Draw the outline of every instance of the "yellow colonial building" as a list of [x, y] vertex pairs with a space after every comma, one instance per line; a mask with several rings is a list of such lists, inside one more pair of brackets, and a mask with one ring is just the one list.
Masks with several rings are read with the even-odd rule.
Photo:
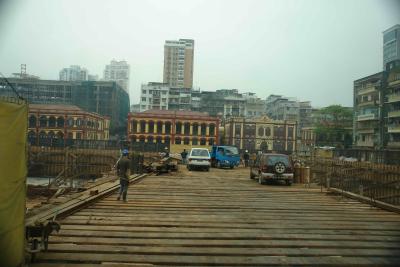
[[209, 148], [218, 142], [218, 135], [219, 119], [215, 117], [211, 117], [206, 113], [187, 111], [157, 110], [150, 110], [142, 112], [128, 114], [128, 138], [134, 148], [146, 150], [162, 150], [167, 147], [174, 153], [183, 151], [183, 149], [190, 149], [193, 147], [204, 147]]
[[69, 105], [39, 104], [29, 104], [28, 131], [28, 139], [31, 145], [51, 145], [60, 146], [65, 144], [67, 140], [109, 140], [109, 132], [110, 120], [106, 117], [97, 114], [84, 111], [77, 106]]
[[269, 152], [277, 152], [290, 154], [296, 150], [296, 139], [297, 123], [288, 121], [273, 120], [266, 116], [251, 118], [236, 117], [230, 118], [225, 121], [225, 127], [223, 140], [225, 144], [237, 146], [241, 150], [247, 150], [250, 152], [262, 151]]

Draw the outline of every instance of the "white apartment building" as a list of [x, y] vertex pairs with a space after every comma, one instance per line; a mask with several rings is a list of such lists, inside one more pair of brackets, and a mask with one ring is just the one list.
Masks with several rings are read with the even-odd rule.
[[63, 68], [59, 73], [59, 80], [64, 81], [83, 81], [88, 80], [88, 70], [84, 68], [82, 68], [78, 65], [71, 65], [71, 66], [67, 68]]
[[112, 60], [110, 64], [105, 66], [104, 75], [104, 80], [109, 81], [116, 81], [125, 91], [129, 93], [129, 89], [130, 69], [130, 65], [125, 61], [120, 61]]
[[154, 82], [150, 82], [147, 84], [142, 84], [141, 88], [140, 107], [140, 112], [153, 109], [158, 110], [168, 110], [169, 96], [169, 92], [170, 88], [169, 88], [168, 84], [164, 83]]
[[194, 50], [194, 40], [188, 39], [181, 39], [179, 40], [166, 40], [164, 47], [164, 63], [163, 78], [163, 82], [168, 84], [174, 88], [193, 88], [193, 72]]

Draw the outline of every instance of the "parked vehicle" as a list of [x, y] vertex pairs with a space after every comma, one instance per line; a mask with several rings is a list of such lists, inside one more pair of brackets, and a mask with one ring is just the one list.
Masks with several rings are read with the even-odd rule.
[[208, 149], [204, 148], [192, 148], [188, 157], [188, 162], [187, 166], [188, 170], [199, 169], [205, 169], [203, 170], [209, 171], [211, 163], [211, 158]]
[[250, 169], [250, 178], [252, 179], [257, 178], [260, 184], [263, 184], [267, 181], [285, 181], [286, 185], [291, 185], [293, 181], [293, 173], [294, 171], [292, 162], [288, 155], [280, 154], [267, 153], [264, 153], [257, 155], [256, 160], [251, 164]]
[[233, 146], [214, 146], [212, 147], [211, 158], [211, 162], [213, 167], [219, 167], [217, 168], [226, 167], [234, 168], [234, 166], [238, 166], [240, 162], [240, 157], [239, 152], [237, 148]]

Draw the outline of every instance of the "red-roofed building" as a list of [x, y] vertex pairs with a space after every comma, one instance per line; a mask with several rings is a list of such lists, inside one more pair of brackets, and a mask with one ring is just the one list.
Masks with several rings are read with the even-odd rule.
[[31, 145], [48, 145], [63, 146], [67, 140], [109, 140], [109, 133], [110, 121], [108, 117], [102, 116], [96, 113], [87, 112], [78, 107], [73, 105], [51, 104], [29, 104], [29, 111], [28, 138]]
[[219, 119], [208, 115], [207, 113], [188, 111], [156, 110], [150, 110], [142, 112], [128, 114], [128, 137], [132, 145], [139, 144], [143, 144], [143, 148], [147, 144], [154, 144], [161, 148], [169, 147], [171, 152], [180, 152], [184, 149], [189, 149], [192, 147], [210, 147], [218, 142], [218, 137]]

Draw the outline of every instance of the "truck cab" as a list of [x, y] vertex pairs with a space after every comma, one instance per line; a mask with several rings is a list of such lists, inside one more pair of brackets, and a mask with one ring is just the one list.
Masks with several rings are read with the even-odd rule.
[[234, 146], [214, 146], [212, 147], [211, 158], [211, 163], [213, 167], [221, 168], [224, 167], [234, 168], [234, 167], [239, 165], [240, 161], [240, 157], [238, 149]]

